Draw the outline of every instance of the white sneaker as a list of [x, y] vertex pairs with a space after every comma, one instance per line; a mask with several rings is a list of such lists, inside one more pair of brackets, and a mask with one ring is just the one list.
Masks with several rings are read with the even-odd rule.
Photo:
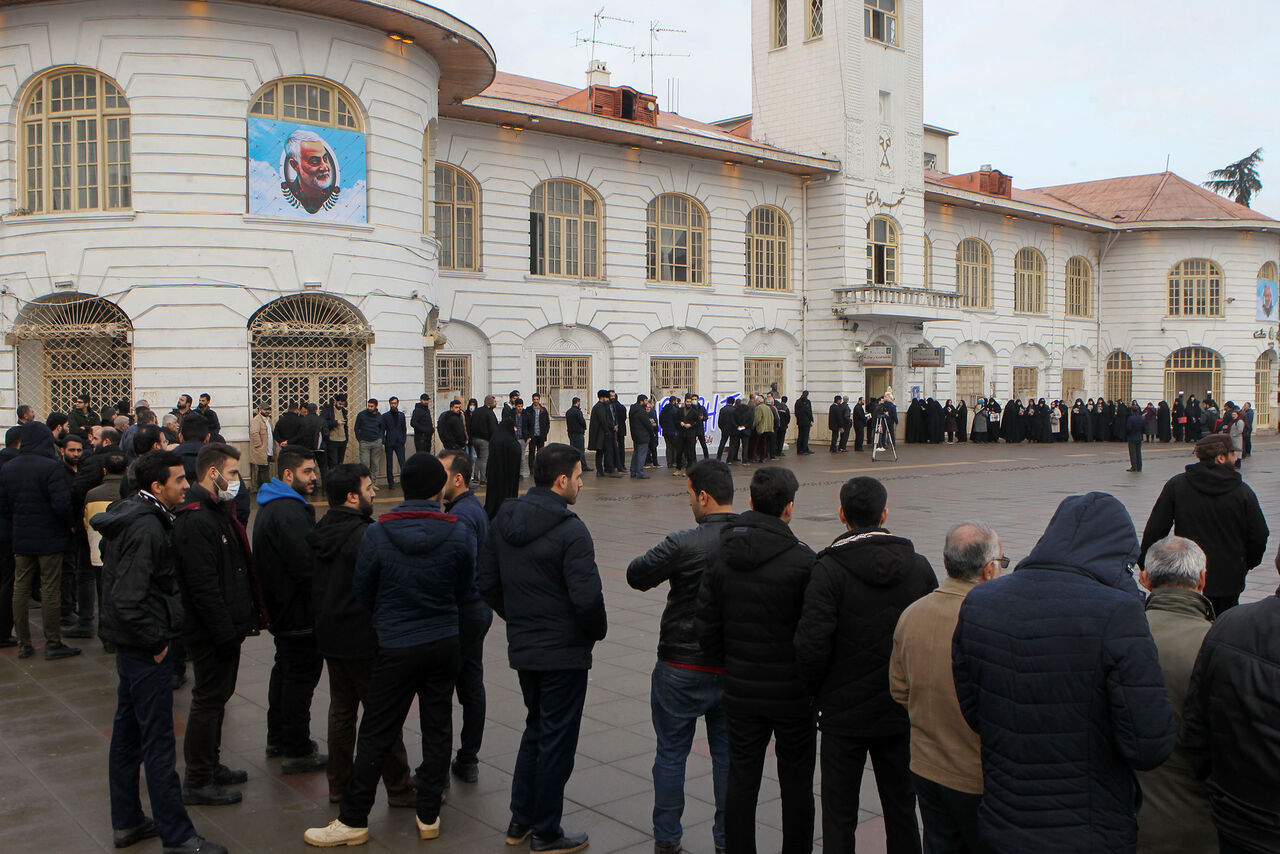
[[415, 814], [415, 821], [417, 825], [419, 836], [422, 840], [434, 839], [439, 836], [440, 828], [440, 817], [438, 816], [435, 822], [429, 825], [422, 822]]
[[353, 846], [366, 844], [369, 839], [368, 828], [359, 828], [346, 826], [339, 820], [335, 820], [325, 827], [311, 828], [304, 832], [304, 841], [308, 844], [315, 847], [326, 847]]

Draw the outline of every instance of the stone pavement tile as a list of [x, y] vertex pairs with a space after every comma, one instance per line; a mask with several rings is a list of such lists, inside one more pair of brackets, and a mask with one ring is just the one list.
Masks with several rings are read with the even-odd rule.
[[609, 765], [596, 765], [582, 770], [576, 769], [566, 788], [566, 798], [584, 807], [593, 807], [627, 797], [650, 793], [652, 789], [651, 781], [648, 776], [635, 775]]

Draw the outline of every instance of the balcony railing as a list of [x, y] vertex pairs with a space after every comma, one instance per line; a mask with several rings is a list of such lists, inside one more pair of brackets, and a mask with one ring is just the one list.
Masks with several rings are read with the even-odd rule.
[[961, 306], [961, 296], [957, 293], [910, 288], [862, 285], [835, 289], [835, 312], [843, 316], [851, 316], [861, 313], [876, 315], [899, 314], [931, 318], [959, 310]]

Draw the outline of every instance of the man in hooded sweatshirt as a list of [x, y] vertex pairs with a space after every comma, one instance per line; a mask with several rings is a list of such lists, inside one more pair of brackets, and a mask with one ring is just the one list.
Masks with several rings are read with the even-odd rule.
[[566, 854], [587, 848], [587, 834], [567, 834], [561, 826], [564, 790], [573, 768], [594, 644], [606, 636], [607, 622], [600, 576], [596, 565], [592, 538], [584, 523], [570, 510], [582, 486], [580, 453], [566, 444], [549, 444], [537, 457], [534, 473], [535, 486], [524, 496], [504, 502], [493, 521], [479, 559], [477, 585], [483, 598], [507, 624], [509, 664], [517, 673], [528, 716], [515, 763], [511, 796], [511, 819], [506, 836], [507, 845], [518, 845], [531, 836], [530, 851]]
[[1143, 533], [1140, 562], [1144, 561], [1148, 548], [1171, 532], [1194, 541], [1207, 557], [1207, 583], [1203, 594], [1211, 601], [1218, 616], [1238, 604], [1248, 571], [1259, 565], [1265, 553], [1269, 530], [1257, 497], [1235, 468], [1236, 456], [1230, 437], [1213, 433], [1195, 442], [1196, 462], [1166, 482], [1153, 508]]
[[1097, 492], [1064, 498], [1031, 554], [1010, 575], [976, 586], [965, 598], [953, 638], [953, 672], [961, 713], [980, 738], [984, 790], [977, 817], [983, 850], [1002, 852], [1071, 851], [1134, 852], [1137, 842], [1136, 810], [1140, 797], [1134, 771], [1152, 769], [1166, 760], [1174, 748], [1177, 727], [1134, 573], [1139, 549], [1132, 521], [1124, 505], [1111, 495]]
[[797, 664], [794, 640], [815, 556], [810, 547], [799, 541], [789, 526], [799, 482], [789, 469], [768, 465], [755, 471], [750, 484], [750, 509], [722, 534], [718, 557], [704, 573], [699, 592], [696, 621], [699, 644], [709, 660], [724, 663], [724, 701], [729, 739], [730, 763], [725, 806], [725, 849], [733, 854], [755, 854], [755, 815], [766, 753], [771, 737], [776, 740], [777, 769], [782, 801], [783, 854], [803, 854], [812, 850], [814, 817], [813, 776], [817, 754], [811, 689], [805, 684]]
[[371, 676], [365, 714], [360, 725], [354, 766], [342, 797], [338, 819], [324, 827], [311, 828], [304, 833], [304, 841], [318, 847], [364, 844], [368, 839], [368, 817], [387, 758], [400, 735], [413, 702], [417, 698], [423, 760], [417, 769], [416, 828], [420, 839], [436, 839], [441, 831], [440, 808], [449, 770], [452, 695], [460, 663], [459, 604], [473, 587], [476, 545], [469, 531], [454, 515], [442, 513], [441, 498], [448, 475], [438, 459], [427, 453], [416, 453], [407, 460], [400, 474], [405, 500], [369, 528], [360, 544], [353, 581], [356, 599], [371, 611], [379, 648]]
[[847, 530], [817, 556], [795, 638], [796, 659], [801, 672], [816, 696], [819, 728], [822, 734], [823, 851], [838, 854], [854, 851], [860, 788], [866, 757], [870, 753], [883, 812], [889, 854], [919, 854], [921, 847], [910, 771], [910, 724], [906, 711], [894, 701], [890, 692], [889, 669], [895, 627], [904, 609], [939, 586], [933, 568], [908, 539], [891, 534], [884, 526], [888, 516], [886, 487], [873, 477], [853, 477], [840, 488], [838, 516]]

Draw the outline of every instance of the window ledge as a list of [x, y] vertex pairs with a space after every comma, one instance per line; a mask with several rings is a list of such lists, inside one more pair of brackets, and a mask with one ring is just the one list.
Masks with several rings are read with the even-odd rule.
[[243, 221], [247, 223], [270, 224], [309, 229], [317, 228], [341, 231], [369, 233], [375, 231], [375, 226], [367, 223], [348, 223], [326, 220], [318, 220], [287, 217], [278, 217], [247, 214], [242, 214]]
[[905, 53], [905, 48], [901, 47], [901, 46], [870, 37], [864, 35], [864, 41], [869, 42], [884, 48], [899, 51]]
[[539, 282], [590, 287], [597, 286], [609, 286], [610, 282], [608, 279], [585, 279], [577, 277], [564, 277], [526, 273], [523, 278], [527, 282]]
[[699, 283], [653, 280], [646, 279], [644, 283], [647, 288], [679, 290], [712, 290], [712, 285], [705, 283]]
[[126, 211], [99, 211], [10, 215], [4, 217], [3, 222], [8, 225], [13, 225], [25, 223], [90, 222], [122, 222], [131, 221], [136, 218], [137, 212], [133, 210]]
[[440, 268], [438, 272], [441, 277], [452, 278], [479, 279], [483, 279], [487, 278], [487, 274], [481, 270], [459, 270], [444, 268]]
[[756, 288], [748, 286], [743, 286], [743, 293], [753, 296], [776, 297], [799, 297], [799, 293], [794, 289], [774, 289]]

